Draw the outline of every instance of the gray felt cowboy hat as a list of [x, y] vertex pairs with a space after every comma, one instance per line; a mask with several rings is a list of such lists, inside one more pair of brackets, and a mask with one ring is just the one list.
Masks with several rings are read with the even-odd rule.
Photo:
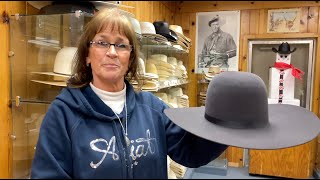
[[219, 143], [237, 147], [253, 149], [279, 149], [303, 144], [315, 138], [318, 134], [320, 130], [320, 120], [315, 114], [302, 107], [284, 104], [268, 104], [266, 87], [262, 79], [257, 75], [247, 72], [234, 72], [230, 71], [214, 76], [209, 84], [206, 97], [206, 103], [205, 107], [178, 108], [165, 109], [165, 114], [176, 124], [186, 130], [202, 138]]

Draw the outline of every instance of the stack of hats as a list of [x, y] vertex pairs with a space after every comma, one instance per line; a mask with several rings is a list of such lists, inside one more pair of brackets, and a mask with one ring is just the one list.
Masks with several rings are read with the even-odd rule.
[[182, 179], [184, 176], [186, 172], [187, 168], [187, 167], [184, 166], [179, 164], [176, 162], [172, 160], [171, 160], [170, 164], [170, 168], [175, 174], [178, 179]]
[[173, 31], [177, 34], [178, 38], [177, 43], [173, 44], [174, 46], [178, 46], [178, 48], [182, 47], [182, 49], [189, 51], [189, 50], [191, 46], [191, 39], [185, 36], [184, 36], [182, 27], [177, 25], [171, 25], [170, 24], [169, 29]]
[[156, 33], [163, 36], [167, 38], [168, 41], [172, 42], [177, 43], [178, 39], [178, 35], [172, 30], [169, 29], [169, 25], [168, 22], [164, 21], [155, 21], [154, 23], [153, 21], [154, 28], [155, 26]]
[[154, 92], [156, 93], [152, 93], [165, 103], [171, 108], [175, 108], [178, 106], [175, 104], [169, 103], [168, 94], [163, 92]]
[[207, 88], [209, 87], [206, 86], [200, 91], [199, 96], [199, 101], [202, 106], [206, 105], [205, 104], [206, 98]]
[[138, 61], [138, 65], [137, 70], [139, 79], [157, 79], [159, 78], [156, 66], [152, 63], [147, 64], [147, 69], [145, 66], [145, 61], [141, 58], [139, 58]]
[[220, 74], [221, 70], [220, 72], [220, 67], [217, 65], [211, 65], [209, 68], [207, 73], [205, 73], [205, 79], [209, 81], [211, 81], [211, 80], [215, 75]]
[[140, 22], [141, 34], [144, 37], [152, 41], [154, 41], [158, 43], [166, 44], [167, 45], [171, 45], [171, 44], [167, 39], [167, 38], [161, 35], [156, 33], [156, 30], [154, 24], [150, 22]]
[[187, 79], [188, 78], [187, 73], [186, 67], [184, 66], [182, 61], [180, 60], [178, 60], [177, 67], [177, 71], [180, 71], [182, 75], [182, 79]]
[[175, 67], [169, 63], [168, 63], [167, 59], [168, 59], [166, 55], [162, 54], [152, 54], [154, 55], [150, 55], [147, 60], [147, 63], [152, 63], [156, 65], [157, 70], [159, 78], [159, 81], [165, 81], [169, 79], [169, 77], [173, 76], [175, 71]]
[[187, 95], [183, 94], [183, 91], [181, 87], [173, 87], [175, 88], [170, 88], [168, 91], [170, 96], [171, 96], [172, 100], [174, 98], [176, 98], [177, 107], [181, 108], [185, 107], [189, 107], [189, 99]]
[[168, 179], [177, 179], [176, 175], [175, 174], [171, 168], [170, 166], [172, 161], [172, 160], [167, 154], [167, 167], [168, 173], [167, 171], [168, 175]]

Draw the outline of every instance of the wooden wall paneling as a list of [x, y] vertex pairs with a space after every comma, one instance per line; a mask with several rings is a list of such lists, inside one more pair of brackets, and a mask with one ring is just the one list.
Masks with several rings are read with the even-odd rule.
[[240, 71], [244, 71], [242, 64], [246, 62], [243, 55], [246, 52], [242, 52], [247, 50], [245, 49], [243, 49], [243, 39], [244, 35], [248, 35], [250, 32], [250, 10], [242, 10], [240, 14], [240, 32], [239, 53], [239, 57], [238, 55], [239, 61], [239, 69]]
[[[320, 16], [319, 18], [320, 14], [320, 7], [319, 9], [318, 16], [318, 20], [317, 25], [318, 23], [318, 29], [317, 33], [320, 33]], [[318, 52], [318, 51], [317, 50], [317, 52]]]
[[300, 27], [299, 32], [302, 33], [307, 33], [308, 31], [308, 15], [309, 7], [301, 7], [300, 10]]
[[310, 33], [317, 33], [318, 31], [318, 24], [319, 18], [318, 14], [319, 8], [318, 6], [313, 6], [315, 7], [311, 7], [309, 8], [308, 17], [308, 21], [307, 30], [308, 28], [307, 32]]
[[[203, 12], [217, 11], [232, 10], [239, 10], [260, 9], [277, 9], [282, 8], [280, 9], [292, 8], [303, 7], [316, 6], [320, 6], [320, 2], [319, 4], [318, 1], [289, 1], [291, 2], [283, 1], [195, 1], [183, 1], [177, 5], [177, 12], [182, 12], [180, 13], [186, 12], [190, 13]], [[195, 5], [196, 2], [196, 7]]]
[[[0, 60], [1, 64], [0, 69], [0, 80], [1, 82], [0, 91], [0, 142], [1, 140], [0, 147], [0, 178], [12, 178], [12, 168], [11, 170], [12, 162], [12, 143], [10, 137], [10, 135], [12, 132], [11, 109], [9, 108], [10, 92], [10, 64], [8, 56], [9, 48], [9, 37], [10, 39], [9, 30], [9, 24], [4, 24], [1, 20], [0, 25], [0, 35], [1, 39], [0, 44], [0, 48], [3, 53], [0, 53]], [[24, 1], [0, 1], [0, 9], [1, 15], [5, 11], [10, 15], [18, 13], [21, 14], [25, 14], [25, 9], [26, 9]]]
[[[122, 1], [121, 4], [124, 5], [134, 7], [137, 5], [135, 5], [136, 1]], [[131, 13], [135, 14], [136, 8], [131, 8], [121, 7], [120, 9], [124, 10]]]
[[160, 20], [165, 21], [167, 21], [166, 18], [167, 7], [161, 2], [160, 3]]
[[[10, 150], [11, 142], [9, 136], [11, 128], [10, 113], [10, 108], [8, 107], [9, 103], [10, 96], [9, 98], [10, 91], [9, 80], [9, 67], [10, 67], [8, 59], [9, 43], [9, 24], [4, 24], [1, 20], [0, 25], [0, 35], [1, 39], [0, 44], [0, 48], [2, 53], [0, 53], [0, 80], [1, 82], [0, 91], [0, 142], [1, 140], [0, 147], [0, 178], [10, 178], [10, 169], [11, 161], [9, 160], [10, 154]], [[7, 13], [7, 1], [0, 1], [0, 11], [1, 15], [5, 10]]]
[[263, 34], [267, 32], [267, 24], [268, 16], [267, 18], [268, 14], [268, 10], [266, 9], [260, 9], [259, 14], [259, 34]]
[[[174, 16], [174, 24], [177, 25], [181, 26], [183, 29], [184, 31], [184, 28], [182, 26], [182, 13], [175, 13]], [[188, 23], [190, 23], [189, 21]]]
[[[316, 47], [315, 60], [314, 65], [313, 90], [312, 89], [313, 94], [312, 97], [314, 97], [310, 100], [312, 100], [312, 110], [320, 119], [320, 43], [319, 41], [320, 37], [317, 38]], [[320, 30], [319, 28], [318, 30]], [[319, 35], [318, 33], [317, 35]]]
[[250, 23], [249, 34], [258, 34], [259, 32], [259, 23], [260, 15], [259, 10], [250, 10]]
[[189, 34], [190, 37], [193, 45], [192, 46], [189, 51], [189, 59], [188, 64], [189, 62], [188, 69], [188, 76], [189, 86], [188, 90], [189, 102], [190, 107], [196, 107], [197, 105], [197, 81], [197, 74], [194, 72], [195, 68], [195, 44], [194, 46], [196, 39], [196, 14], [194, 13], [190, 13], [189, 18], [190, 27]]
[[190, 29], [190, 14], [188, 13], [182, 13], [181, 22], [181, 27], [182, 27], [184, 31], [189, 31]]
[[161, 20], [160, 13], [160, 2], [158, 1], [153, 1], [153, 21], [152, 22], [156, 21]]

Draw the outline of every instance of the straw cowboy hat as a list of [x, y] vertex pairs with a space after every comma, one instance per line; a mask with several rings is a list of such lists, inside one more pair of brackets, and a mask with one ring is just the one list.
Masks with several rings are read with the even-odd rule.
[[173, 30], [178, 36], [178, 37], [182, 37], [183, 39], [184, 40], [188, 42], [189, 44], [191, 41], [191, 39], [185, 36], [183, 33], [182, 27], [177, 25], [169, 25], [169, 29]]
[[215, 76], [209, 84], [206, 99], [205, 106], [185, 108], [165, 109], [165, 113], [175, 124], [196, 135], [205, 139], [219, 143], [243, 148], [258, 149], [276, 149], [285, 148], [302, 144], [314, 139], [319, 134], [320, 128], [320, 120], [316, 115], [305, 108], [286, 104], [268, 104], [267, 90], [263, 80], [258, 76], [252, 73], [247, 72], [229, 71]]
[[208, 77], [211, 78], [220, 73], [221, 71], [220, 72], [220, 67], [216, 65], [211, 65], [208, 70], [208, 73], [204, 73], [206, 74], [204, 75]]
[[61, 49], [60, 49], [57, 54], [55, 58], [53, 70], [52, 72], [30, 72], [33, 74], [45, 75], [52, 76], [56, 81], [49, 81], [31, 80], [31, 81], [49, 85], [60, 86], [66, 86], [66, 84], [65, 80], [71, 76], [72, 70], [72, 63], [77, 51], [77, 47], [65, 47]]

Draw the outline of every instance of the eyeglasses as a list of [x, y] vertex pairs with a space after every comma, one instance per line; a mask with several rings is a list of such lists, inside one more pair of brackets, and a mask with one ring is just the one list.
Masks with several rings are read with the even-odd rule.
[[111, 45], [112, 45], [116, 48], [115, 49], [118, 53], [127, 52], [131, 52], [133, 48], [133, 46], [132, 45], [124, 44], [112, 44], [107, 42], [99, 41], [90, 41], [89, 44], [93, 46], [93, 45], [98, 48], [105, 51], [108, 51]]

